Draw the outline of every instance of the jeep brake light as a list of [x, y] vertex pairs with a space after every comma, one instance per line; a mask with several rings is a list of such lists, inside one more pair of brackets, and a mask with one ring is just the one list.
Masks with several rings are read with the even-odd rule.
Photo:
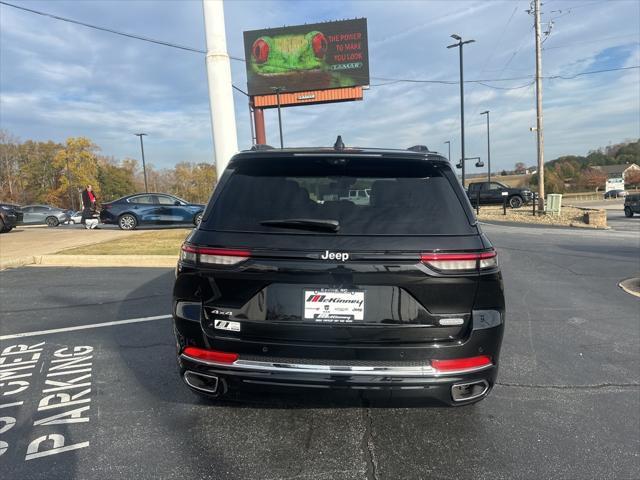
[[251, 256], [250, 252], [246, 250], [226, 249], [219, 249], [195, 246], [186, 243], [181, 246], [181, 260], [194, 263], [199, 263], [219, 265], [234, 265], [242, 262], [246, 260]]
[[455, 359], [439, 360], [431, 360], [432, 367], [436, 369], [439, 372], [463, 372], [469, 370], [473, 370], [492, 365], [491, 358], [485, 355], [481, 355], [479, 356]]
[[497, 255], [494, 249], [493, 251], [466, 253], [462, 252], [458, 253], [424, 253], [420, 256], [422, 262], [438, 270], [445, 271], [471, 271], [492, 269], [497, 267]]
[[183, 354], [192, 358], [207, 361], [212, 361], [220, 363], [231, 364], [235, 362], [238, 358], [238, 354], [204, 349], [192, 346], [188, 346], [183, 349]]

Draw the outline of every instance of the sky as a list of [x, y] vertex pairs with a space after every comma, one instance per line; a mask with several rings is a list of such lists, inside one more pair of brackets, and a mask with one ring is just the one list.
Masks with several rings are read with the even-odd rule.
[[[460, 98], [458, 85], [391, 83], [382, 79], [458, 80], [458, 49], [448, 49], [453, 32], [476, 42], [465, 46], [464, 80], [528, 77], [535, 73], [533, 20], [527, 0], [406, 1], [360, 0], [322, 1], [274, 0], [224, 0], [228, 54], [243, 58], [243, 31], [332, 20], [367, 17], [371, 84], [362, 101], [286, 108], [282, 113], [285, 146], [331, 146], [339, 133], [348, 146], [404, 148], [420, 143], [447, 155], [446, 141], [451, 141], [452, 159], [460, 159]], [[139, 140], [132, 133], [145, 132], [145, 159], [158, 168], [169, 168], [181, 161], [213, 163], [214, 159], [204, 55], [119, 36], [0, 5], [0, 128], [22, 139], [65, 141], [67, 137], [87, 136], [100, 146], [102, 154], [120, 159], [140, 157]], [[640, 137], [640, 68], [543, 81], [544, 107], [545, 160], [569, 154], [586, 154], [589, 150]], [[552, 26], [543, 46], [543, 75], [571, 77], [584, 72], [640, 65], [640, 3], [636, 0], [548, 0], [542, 4], [543, 29]], [[478, 84], [465, 84], [466, 156], [487, 157], [486, 118], [479, 113], [490, 109], [492, 170], [512, 169], [517, 162], [536, 164], [535, 134], [529, 128], [535, 125], [535, 91], [528, 78], [488, 83], [497, 89]], [[109, 0], [37, 1], [5, 0], [10, 3], [99, 26], [205, 50], [202, 0], [171, 1]], [[234, 91], [235, 112], [240, 150], [252, 146], [247, 97]], [[276, 109], [265, 111], [268, 144], [279, 144]], [[233, 84], [246, 91], [245, 63], [231, 60]], [[469, 161], [469, 173], [476, 171]]]

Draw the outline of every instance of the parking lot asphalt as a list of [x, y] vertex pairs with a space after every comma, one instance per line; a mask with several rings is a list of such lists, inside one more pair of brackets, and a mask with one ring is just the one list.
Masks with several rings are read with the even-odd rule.
[[[471, 407], [449, 408], [398, 405], [305, 394], [244, 398], [222, 404], [205, 402], [189, 392], [178, 377], [170, 318], [171, 269], [23, 268], [0, 272], [0, 385], [0, 467], [5, 478], [56, 479], [152, 478], [271, 479], [395, 479], [399, 478], [514, 479], [637, 479], [640, 475], [640, 301], [616, 286], [621, 279], [640, 275], [639, 236], [633, 231], [585, 231], [484, 225], [484, 229], [498, 249], [504, 276], [508, 315], [498, 384], [487, 399]], [[20, 357], [22, 369], [7, 365]], [[131, 319], [137, 323], [108, 324]]]
[[617, 231], [635, 232], [636, 234], [640, 235], [640, 215], [636, 214], [632, 218], [627, 218], [622, 210], [607, 210], [607, 223], [609, 227]]

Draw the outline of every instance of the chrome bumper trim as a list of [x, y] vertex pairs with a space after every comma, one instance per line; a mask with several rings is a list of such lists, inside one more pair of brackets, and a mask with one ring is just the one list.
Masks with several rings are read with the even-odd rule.
[[199, 359], [181, 353], [181, 358], [199, 364], [233, 370], [278, 373], [301, 373], [349, 376], [376, 376], [399, 377], [444, 377], [454, 375], [472, 373], [488, 369], [494, 366], [493, 364], [461, 370], [440, 372], [430, 365], [418, 366], [365, 366], [335, 365], [321, 365], [265, 362], [239, 359], [231, 364]]

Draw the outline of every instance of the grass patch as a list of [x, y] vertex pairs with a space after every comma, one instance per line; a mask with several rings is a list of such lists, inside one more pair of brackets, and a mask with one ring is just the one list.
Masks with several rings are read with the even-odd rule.
[[57, 253], [64, 255], [173, 255], [177, 256], [181, 245], [187, 236], [191, 231], [191, 229], [168, 229], [164, 230], [151, 231], [134, 235], [129, 235], [125, 238], [107, 241], [95, 244], [68, 249]]

